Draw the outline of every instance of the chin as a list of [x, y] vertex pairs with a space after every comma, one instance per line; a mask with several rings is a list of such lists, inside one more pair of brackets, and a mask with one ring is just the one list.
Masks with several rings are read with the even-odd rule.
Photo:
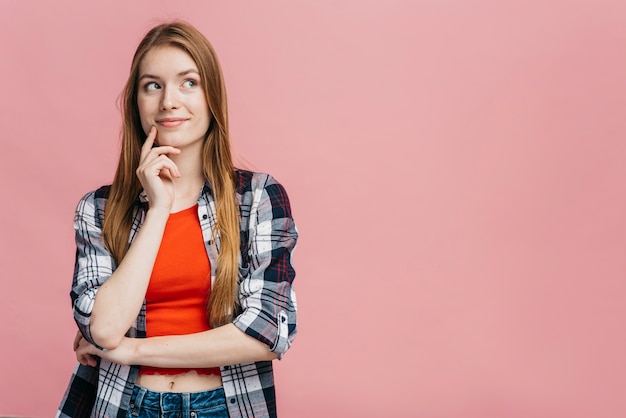
[[183, 142], [185, 142], [183, 136], [183, 135], [175, 133], [169, 132], [163, 132], [159, 129], [157, 132], [157, 142], [161, 145], [167, 145], [174, 146]]

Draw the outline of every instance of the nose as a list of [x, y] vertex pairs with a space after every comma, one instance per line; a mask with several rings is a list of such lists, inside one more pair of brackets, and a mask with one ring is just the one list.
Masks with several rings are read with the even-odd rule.
[[179, 107], [179, 103], [176, 89], [165, 86], [162, 91], [161, 104], [161, 110], [175, 109]]

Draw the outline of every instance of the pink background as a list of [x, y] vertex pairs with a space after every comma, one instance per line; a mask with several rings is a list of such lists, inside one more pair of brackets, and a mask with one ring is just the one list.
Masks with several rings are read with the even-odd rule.
[[280, 416], [300, 418], [337, 417], [626, 417], [626, 341], [624, 325], [626, 314], [626, 141], [626, 1], [567, 0], [245, 1], [2, 1], [0, 15], [0, 167], [1, 213], [0, 264], [3, 268], [0, 292], [0, 414], [52, 417], [73, 368], [72, 340], [74, 333], [69, 297], [74, 251], [72, 221], [74, 206], [82, 194], [111, 180], [117, 156], [119, 115], [115, 102], [125, 80], [134, 48], [147, 29], [164, 18], [186, 18], [210, 38], [221, 57], [229, 93], [233, 139], [238, 158], [250, 168], [273, 173], [288, 189], [301, 236], [296, 259], [301, 331], [292, 350], [277, 367]]

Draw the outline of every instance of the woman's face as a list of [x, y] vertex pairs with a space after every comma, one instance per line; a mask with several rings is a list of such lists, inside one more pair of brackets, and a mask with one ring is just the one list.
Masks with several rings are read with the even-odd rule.
[[189, 54], [179, 48], [167, 46], [152, 49], [146, 53], [140, 64], [139, 69], [137, 103], [143, 130], [147, 135], [153, 125], [157, 127], [157, 141], [159, 145], [169, 145], [182, 149], [190, 147], [201, 147], [210, 122], [210, 115], [206, 98], [201, 83], [199, 72], [197, 66]]

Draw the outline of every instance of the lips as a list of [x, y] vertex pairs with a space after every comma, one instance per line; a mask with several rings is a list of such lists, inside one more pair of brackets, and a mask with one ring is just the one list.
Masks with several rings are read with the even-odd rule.
[[179, 126], [188, 120], [185, 118], [169, 117], [167, 118], [161, 118], [156, 120], [156, 123], [163, 127], [168, 128], [178, 127]]

